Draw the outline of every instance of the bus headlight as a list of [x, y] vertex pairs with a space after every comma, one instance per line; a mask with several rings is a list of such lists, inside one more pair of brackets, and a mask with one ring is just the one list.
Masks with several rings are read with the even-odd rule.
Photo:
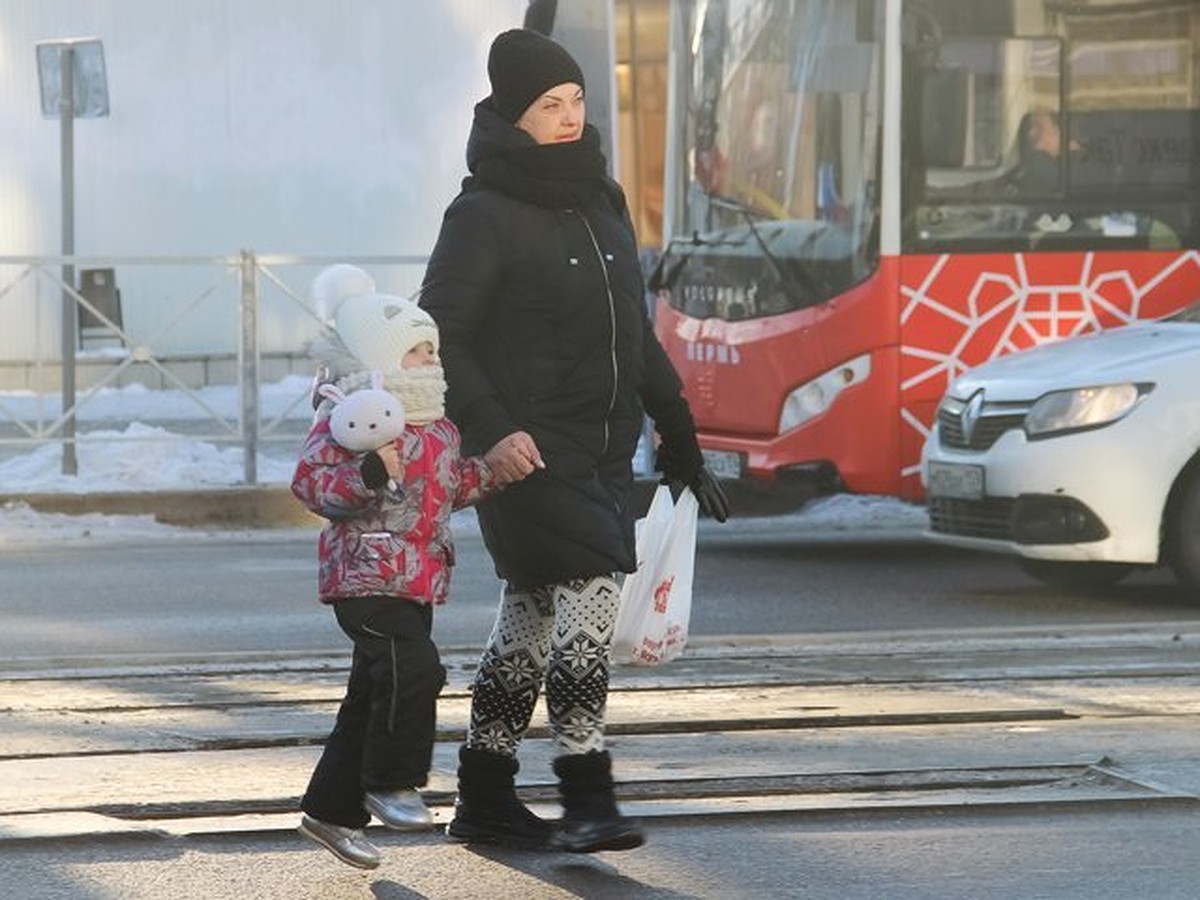
[[791, 391], [784, 400], [779, 420], [778, 430], [780, 434], [795, 428], [824, 413], [835, 401], [841, 391], [866, 379], [870, 375], [871, 365], [869, 354], [865, 354], [839, 365]]
[[1052, 392], [1044, 395], [1035, 402], [1026, 417], [1024, 427], [1029, 439], [1047, 438], [1060, 434], [1101, 427], [1117, 421], [1130, 412], [1154, 385], [1126, 383]]

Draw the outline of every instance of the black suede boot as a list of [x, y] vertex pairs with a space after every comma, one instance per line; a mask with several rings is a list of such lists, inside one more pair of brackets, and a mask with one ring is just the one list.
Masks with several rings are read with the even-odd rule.
[[447, 835], [458, 841], [504, 846], [525, 849], [542, 849], [549, 846], [553, 835], [553, 826], [539, 818], [520, 801], [515, 792], [514, 779], [519, 767], [516, 758], [463, 746], [459, 751], [458, 786], [454, 817], [447, 827]]
[[621, 815], [616, 806], [609, 753], [605, 751], [563, 756], [554, 761], [554, 770], [560, 781], [560, 792], [564, 809], [564, 815], [555, 838], [555, 846], [559, 849], [580, 854], [607, 850], [628, 850], [642, 845], [645, 839], [644, 834], [636, 822]]

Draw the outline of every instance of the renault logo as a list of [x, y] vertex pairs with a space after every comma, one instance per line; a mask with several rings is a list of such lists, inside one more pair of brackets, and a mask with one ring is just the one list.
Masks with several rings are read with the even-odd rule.
[[964, 441], [967, 447], [972, 444], [974, 432], [979, 420], [984, 402], [983, 390], [979, 390], [970, 398], [960, 413], [960, 425]]

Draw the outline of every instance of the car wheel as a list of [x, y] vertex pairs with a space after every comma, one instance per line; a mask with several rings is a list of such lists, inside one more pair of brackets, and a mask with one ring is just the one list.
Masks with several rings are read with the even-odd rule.
[[1167, 526], [1167, 562], [1178, 580], [1185, 586], [1193, 590], [1200, 590], [1200, 476], [1190, 478], [1190, 483], [1183, 488]]
[[1017, 561], [1021, 569], [1030, 576], [1046, 584], [1069, 588], [1098, 588], [1115, 584], [1127, 576], [1136, 568], [1135, 564], [1106, 562], [1086, 562], [1022, 558]]

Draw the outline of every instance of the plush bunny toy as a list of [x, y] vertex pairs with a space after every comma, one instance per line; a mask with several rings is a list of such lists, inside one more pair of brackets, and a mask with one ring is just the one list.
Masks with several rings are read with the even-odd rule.
[[[329, 422], [331, 435], [338, 444], [351, 451], [364, 453], [378, 449], [401, 435], [404, 431], [406, 419], [402, 403], [392, 394], [381, 388], [379, 379], [375, 376], [372, 388], [365, 388], [346, 394], [331, 382], [318, 386], [318, 394], [334, 403]], [[389, 480], [389, 488], [395, 489], [395, 481]]]

